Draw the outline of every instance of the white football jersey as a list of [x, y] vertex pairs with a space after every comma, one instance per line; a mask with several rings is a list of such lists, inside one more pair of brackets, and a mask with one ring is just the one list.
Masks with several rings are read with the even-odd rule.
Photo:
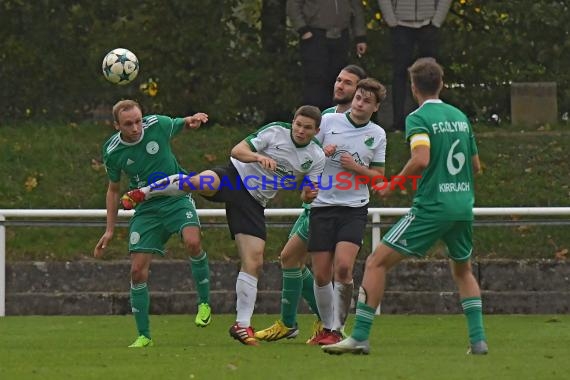
[[379, 166], [383, 167], [385, 163], [386, 145], [386, 133], [380, 126], [370, 121], [363, 125], [356, 125], [350, 118], [350, 113], [331, 113], [323, 115], [319, 133], [316, 137], [324, 147], [332, 144], [336, 145], [336, 151], [332, 156], [326, 158], [326, 164], [319, 185], [319, 192], [317, 198], [312, 202], [312, 207], [340, 206], [361, 207], [369, 203], [369, 190], [367, 185], [363, 184], [356, 185], [355, 173], [342, 168], [340, 158], [344, 153], [352, 156], [358, 164], [367, 167]]
[[302, 183], [318, 182], [325, 165], [325, 156], [322, 148], [314, 138], [309, 144], [303, 146], [297, 145], [292, 138], [291, 123], [274, 122], [262, 127], [256, 132], [248, 136], [245, 140], [250, 146], [253, 151], [271, 158], [276, 161], [277, 167], [275, 171], [264, 169], [258, 162], [244, 163], [234, 158], [230, 158], [248, 191], [259, 203], [265, 207], [268, 201], [273, 198], [279, 189], [299, 191]]

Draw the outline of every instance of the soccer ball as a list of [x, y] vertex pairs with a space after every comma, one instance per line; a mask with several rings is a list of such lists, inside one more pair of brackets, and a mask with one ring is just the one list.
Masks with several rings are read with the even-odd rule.
[[115, 84], [124, 85], [135, 79], [138, 74], [139, 68], [139, 63], [137, 57], [129, 50], [122, 48], [118, 48], [111, 51], [103, 58], [102, 69], [104, 75], [107, 80]]

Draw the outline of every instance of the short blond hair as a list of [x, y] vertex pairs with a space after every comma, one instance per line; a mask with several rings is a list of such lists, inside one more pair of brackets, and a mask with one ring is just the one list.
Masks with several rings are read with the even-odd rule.
[[116, 103], [113, 107], [112, 111], [113, 117], [115, 122], [118, 122], [118, 118], [120, 113], [124, 111], [127, 111], [133, 108], [138, 108], [142, 113], [142, 109], [139, 103], [133, 100], [125, 99], [127, 100], [122, 100]]

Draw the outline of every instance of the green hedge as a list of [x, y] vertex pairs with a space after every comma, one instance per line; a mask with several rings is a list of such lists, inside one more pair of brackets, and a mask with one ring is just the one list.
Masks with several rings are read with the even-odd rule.
[[[108, 105], [123, 97], [133, 97], [141, 101], [148, 111], [182, 114], [198, 110], [209, 112], [214, 119], [225, 124], [257, 124], [269, 119], [288, 117], [300, 99], [301, 85], [296, 34], [284, 25], [284, 1], [266, 0], [239, 0], [213, 1], [193, 0], [99, 1], [75, 0], [2, 0], [0, 4], [0, 68], [2, 83], [0, 87], [1, 121], [14, 118], [80, 120], [87, 118], [98, 105]], [[557, 81], [559, 90], [559, 108], [562, 114], [570, 109], [570, 71], [564, 69], [564, 63], [570, 62], [570, 54], [567, 22], [568, 6], [564, 1], [539, 1], [527, 0], [492, 2], [477, 0], [461, 0], [454, 3], [443, 30], [442, 62], [446, 68], [447, 82], [460, 85], [445, 92], [445, 97], [466, 110], [474, 119], [484, 120], [495, 112], [505, 119], [509, 114], [509, 85], [511, 81]], [[358, 61], [380, 80], [390, 82], [390, 48], [387, 28], [380, 17], [375, 0], [364, 1], [369, 21], [369, 55]], [[125, 47], [136, 53], [142, 66], [139, 76], [131, 86], [119, 87], [106, 82], [101, 73], [101, 61], [106, 52], [117, 47]], [[158, 94], [153, 97], [143, 94], [138, 87], [151, 79], [158, 80]]]

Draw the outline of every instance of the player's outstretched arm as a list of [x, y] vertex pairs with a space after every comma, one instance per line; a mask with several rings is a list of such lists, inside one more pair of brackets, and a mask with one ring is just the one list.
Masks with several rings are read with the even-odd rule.
[[208, 121], [208, 115], [205, 113], [200, 112], [190, 116], [189, 116], [184, 119], [186, 128], [192, 129], [196, 129], [200, 127], [202, 123], [207, 123]]
[[120, 183], [116, 182], [109, 182], [106, 197], [106, 205], [107, 213], [106, 230], [105, 232], [98, 242], [94, 250], [94, 257], [99, 258], [103, 256], [105, 250], [112, 238], [114, 233], [119, 205], [119, 201]]

